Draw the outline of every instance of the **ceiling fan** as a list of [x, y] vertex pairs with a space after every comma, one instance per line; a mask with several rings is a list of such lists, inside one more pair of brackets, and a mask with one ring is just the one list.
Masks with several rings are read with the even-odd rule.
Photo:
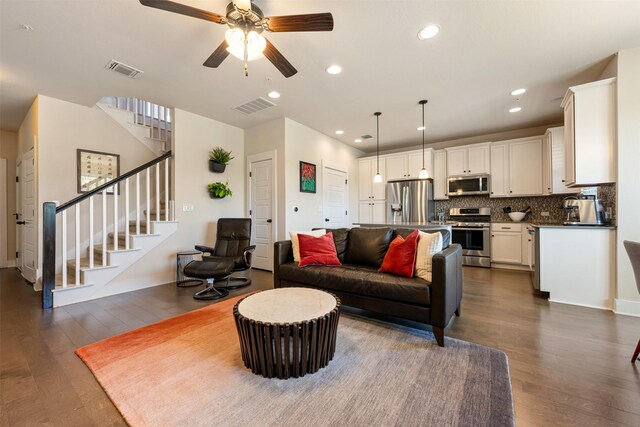
[[248, 75], [248, 61], [264, 56], [287, 78], [294, 75], [298, 72], [285, 57], [266, 39], [260, 34], [264, 31], [273, 32], [324, 31], [332, 31], [334, 26], [332, 14], [328, 13], [264, 17], [263, 12], [249, 0], [234, 0], [226, 6], [226, 16], [167, 0], [139, 0], [143, 5], [205, 20], [229, 26], [224, 40], [203, 64], [208, 67], [217, 68], [230, 53], [245, 62], [245, 75]]

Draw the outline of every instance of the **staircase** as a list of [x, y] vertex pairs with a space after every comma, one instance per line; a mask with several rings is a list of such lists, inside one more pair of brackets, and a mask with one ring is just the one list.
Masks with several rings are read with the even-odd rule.
[[[113, 180], [58, 207], [52, 202], [44, 203], [43, 232], [43, 308], [56, 307], [109, 295], [109, 282], [133, 265], [177, 230], [178, 223], [173, 220], [173, 204], [170, 198], [169, 171], [171, 152], [167, 153]], [[113, 195], [106, 193], [114, 185], [115, 190]]]
[[96, 105], [123, 127], [128, 130], [131, 134], [156, 155], [158, 156], [167, 151], [171, 145], [172, 125], [172, 120], [171, 109], [148, 101], [134, 98], [115, 97], [109, 96], [101, 99]]

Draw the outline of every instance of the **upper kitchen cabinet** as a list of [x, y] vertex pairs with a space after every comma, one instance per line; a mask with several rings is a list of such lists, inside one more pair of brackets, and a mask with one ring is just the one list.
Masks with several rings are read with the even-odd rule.
[[615, 77], [582, 85], [570, 87], [565, 96], [562, 105], [564, 112], [565, 178], [567, 186], [589, 186], [598, 184], [615, 182], [616, 178], [615, 153], [615, 133], [616, 129], [615, 118]]
[[445, 150], [436, 150], [433, 154], [433, 169], [434, 191], [434, 200], [444, 200], [448, 199], [447, 190], [447, 154]]
[[385, 187], [386, 179], [385, 174], [386, 165], [385, 158], [379, 158], [379, 170], [383, 177], [382, 183], [374, 183], [373, 180], [377, 170], [377, 162], [376, 157], [371, 157], [369, 158], [362, 158], [358, 160], [358, 196], [360, 201], [375, 200], [385, 200]]
[[543, 142], [543, 195], [556, 194], [570, 194], [580, 192], [579, 188], [571, 188], [566, 185], [565, 174], [565, 156], [564, 133], [564, 126], [547, 129]]
[[[423, 166], [423, 154], [422, 150], [417, 150], [408, 152], [389, 155], [385, 156], [386, 164], [386, 181], [392, 180], [411, 178], [418, 178], [419, 173]], [[424, 153], [424, 166], [429, 173], [430, 177], [433, 177], [433, 149], [426, 149]]]
[[492, 144], [490, 149], [491, 157], [491, 197], [538, 196], [543, 194], [543, 175], [542, 168], [543, 164], [542, 137], [529, 137]]
[[465, 175], [484, 174], [489, 173], [490, 169], [490, 143], [483, 143], [451, 148], [446, 148], [447, 166], [447, 176], [453, 176]]

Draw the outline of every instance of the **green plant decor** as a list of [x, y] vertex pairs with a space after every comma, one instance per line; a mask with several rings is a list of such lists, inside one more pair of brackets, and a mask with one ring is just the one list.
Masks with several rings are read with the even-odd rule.
[[216, 198], [223, 198], [227, 196], [232, 196], [232, 191], [228, 186], [228, 182], [224, 183], [220, 182], [216, 182], [208, 184], [208, 191], [211, 197]]
[[215, 162], [220, 164], [227, 165], [235, 157], [231, 156], [232, 152], [226, 150], [219, 146], [212, 149], [209, 153], [209, 159]]

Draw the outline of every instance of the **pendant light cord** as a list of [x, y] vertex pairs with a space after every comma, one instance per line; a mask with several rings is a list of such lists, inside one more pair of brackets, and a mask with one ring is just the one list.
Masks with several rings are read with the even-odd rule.
[[376, 117], [376, 142], [377, 162], [377, 175], [379, 175], [379, 116], [383, 113], [379, 112], [373, 113]]
[[418, 103], [422, 105], [422, 164], [423, 168], [421, 169], [425, 169], [425, 104], [429, 101], [425, 100], [418, 101], [420, 102]]

